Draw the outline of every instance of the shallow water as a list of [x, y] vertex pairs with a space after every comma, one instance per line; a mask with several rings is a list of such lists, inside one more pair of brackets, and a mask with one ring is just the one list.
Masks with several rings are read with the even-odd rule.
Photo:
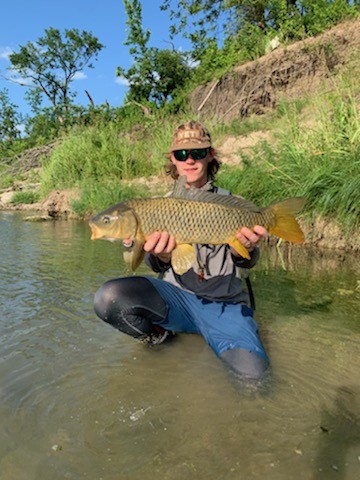
[[179, 335], [171, 345], [148, 348], [117, 332], [96, 318], [92, 305], [94, 291], [106, 280], [120, 275], [124, 270], [118, 245], [105, 242], [90, 242], [88, 226], [80, 222], [24, 223], [22, 214], [0, 212], [0, 316], [0, 480], [75, 479], [149, 479], [181, 480], [185, 479], [352, 480], [360, 478], [360, 323], [359, 316], [360, 294], [359, 259], [331, 253], [323, 257], [304, 249], [292, 251], [264, 250], [261, 261], [252, 274], [257, 303], [257, 318], [272, 365], [271, 377], [260, 387], [241, 384], [232, 376], [197, 335]]

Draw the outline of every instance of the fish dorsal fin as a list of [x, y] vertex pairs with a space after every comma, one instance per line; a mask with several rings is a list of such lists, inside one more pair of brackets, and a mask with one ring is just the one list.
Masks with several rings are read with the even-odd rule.
[[176, 198], [199, 202], [210, 203], [249, 210], [253, 212], [261, 212], [260, 208], [251, 202], [240, 197], [229, 195], [219, 195], [219, 194], [199, 189], [192, 186], [186, 189], [186, 176], [180, 176], [176, 183], [171, 197]]

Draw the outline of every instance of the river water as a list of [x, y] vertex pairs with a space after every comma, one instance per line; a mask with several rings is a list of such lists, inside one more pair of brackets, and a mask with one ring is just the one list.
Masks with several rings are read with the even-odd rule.
[[119, 245], [108, 242], [91, 242], [88, 226], [81, 222], [26, 223], [23, 214], [0, 212], [0, 316], [0, 480], [56, 480], [60, 479], [125, 480], [196, 480], [283, 480], [355, 480], [360, 478], [360, 290], [359, 259], [330, 252], [325, 257], [303, 248], [292, 251], [264, 250], [262, 259], [251, 275], [257, 301], [257, 315], [262, 337], [272, 363], [271, 375], [261, 386], [240, 384], [213, 354], [198, 335], [179, 335], [172, 344], [149, 349], [99, 321], [93, 312], [93, 294], [105, 280], [124, 274]]

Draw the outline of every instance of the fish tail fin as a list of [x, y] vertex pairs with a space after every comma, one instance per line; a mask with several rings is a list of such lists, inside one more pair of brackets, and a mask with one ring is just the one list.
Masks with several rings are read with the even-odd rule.
[[273, 234], [287, 241], [295, 243], [302, 243], [305, 239], [304, 234], [294, 216], [297, 213], [304, 207], [305, 202], [305, 198], [301, 197], [287, 199], [272, 205], [268, 207], [275, 216], [275, 221], [273, 226], [269, 229], [269, 233]]

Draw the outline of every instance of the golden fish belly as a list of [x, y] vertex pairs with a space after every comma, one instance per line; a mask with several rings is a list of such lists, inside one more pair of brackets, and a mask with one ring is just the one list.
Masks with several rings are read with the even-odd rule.
[[196, 202], [175, 198], [154, 198], [154, 199], [127, 201], [128, 206], [133, 209], [138, 217], [141, 230], [146, 237], [154, 231], [167, 231], [176, 238], [178, 243], [193, 243], [216, 244], [226, 243], [227, 239], [232, 238], [243, 226], [252, 227], [258, 224], [267, 227], [272, 218], [267, 219], [266, 211], [257, 213], [232, 207], [203, 202]]

